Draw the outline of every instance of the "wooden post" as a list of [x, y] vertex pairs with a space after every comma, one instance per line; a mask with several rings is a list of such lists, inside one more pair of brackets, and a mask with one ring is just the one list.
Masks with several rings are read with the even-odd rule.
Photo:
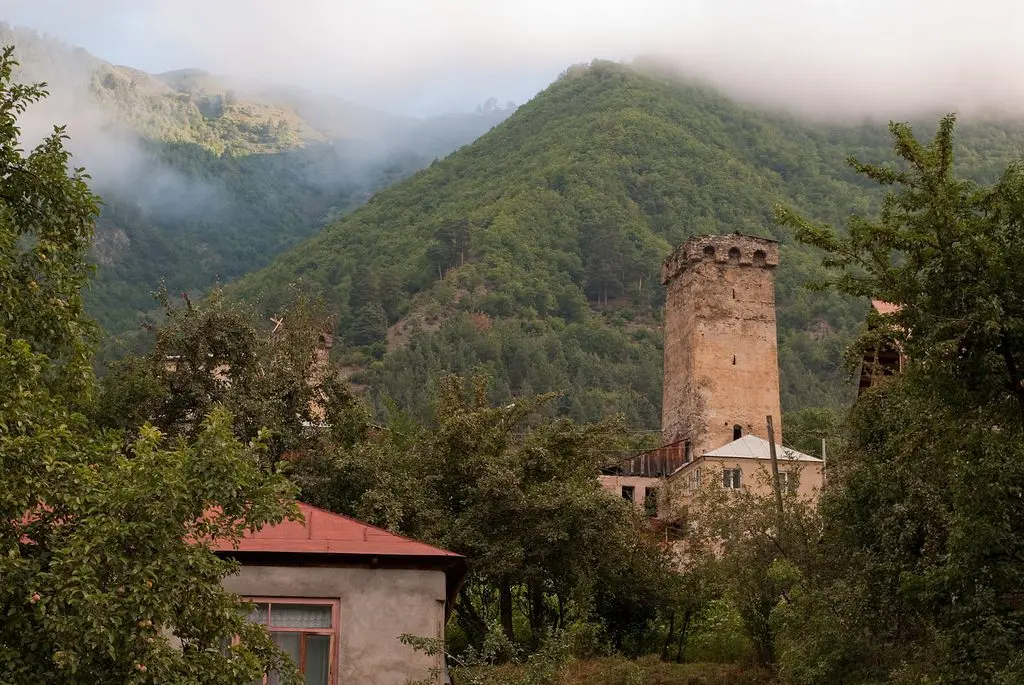
[[777, 524], [777, 534], [782, 538], [783, 509], [783, 505], [774, 433], [773, 420], [771, 414], [766, 417], [773, 484], [773, 488], [775, 501]]

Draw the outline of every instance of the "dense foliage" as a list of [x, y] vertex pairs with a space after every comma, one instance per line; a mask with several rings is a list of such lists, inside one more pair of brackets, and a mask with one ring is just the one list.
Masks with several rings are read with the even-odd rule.
[[20, 148], [19, 116], [47, 93], [41, 87], [14, 83], [12, 47], [0, 54], [0, 470], [0, 682], [13, 685], [55, 683], [238, 683], [252, 680], [269, 669], [294, 670], [263, 629], [246, 622], [237, 598], [224, 591], [220, 581], [237, 567], [210, 552], [212, 541], [237, 541], [244, 531], [279, 521], [294, 512], [293, 485], [259, 467], [260, 440], [244, 444], [230, 434], [231, 416], [222, 408], [192, 418], [198, 425], [192, 440], [168, 442], [156, 427], [140, 425], [136, 438], [127, 442], [121, 433], [98, 430], [85, 416], [94, 393], [92, 326], [84, 314], [82, 292], [92, 270], [86, 260], [99, 207], [81, 169], [71, 169], [64, 130], [58, 127], [28, 154]]
[[310, 502], [348, 513], [468, 556], [470, 573], [456, 606], [457, 625], [470, 645], [480, 650], [492, 631], [500, 630], [509, 645], [524, 644], [535, 650], [549, 635], [581, 622], [593, 622], [611, 643], [621, 648], [629, 637], [645, 630], [671, 592], [668, 559], [637, 509], [602, 490], [594, 475], [622, 437], [622, 426], [613, 420], [584, 426], [567, 419], [543, 420], [543, 406], [551, 397], [518, 397], [504, 407], [489, 404], [485, 376], [467, 380], [448, 376], [433, 412], [434, 422], [426, 425], [398, 413], [381, 432], [349, 449], [309, 455], [295, 465], [294, 476]]
[[[870, 125], [848, 128], [818, 126], [741, 106], [706, 88], [607, 62], [569, 69], [558, 81], [472, 145], [376, 196], [365, 206], [242, 281], [231, 292], [273, 311], [290, 284], [299, 282], [337, 308], [341, 336], [366, 351], [364, 381], [378, 404], [388, 395], [414, 414], [425, 415], [444, 371], [467, 372], [481, 364], [496, 376], [492, 398], [499, 402], [521, 393], [566, 391], [555, 409], [580, 421], [622, 412], [633, 428], [658, 428], [661, 398], [660, 312], [663, 295], [657, 276], [660, 262], [675, 246], [693, 234], [738, 231], [776, 238], [783, 243], [777, 288], [783, 404], [787, 411], [807, 406], [844, 406], [852, 391], [839, 372], [841, 351], [865, 316], [861, 302], [834, 294], [808, 293], [800, 284], [821, 272], [819, 255], [772, 222], [772, 205], [781, 200], [818, 220], [835, 221], [876, 208], [881, 196], [843, 164], [851, 150], [870, 160], [883, 160], [888, 152], [884, 129]], [[965, 174], [988, 177], [1022, 147], [1024, 128], [979, 122], [966, 130], [961, 143]], [[385, 337], [379, 324], [347, 337], [348, 328], [366, 320], [365, 307], [384, 312], [391, 329]], [[373, 276], [368, 289], [361, 267]]]
[[224, 300], [216, 291], [199, 306], [187, 298], [176, 308], [163, 294], [164, 323], [154, 328], [150, 351], [144, 355], [130, 355], [108, 364], [91, 416], [99, 426], [122, 430], [133, 436], [147, 422], [170, 436], [194, 436], [197, 427], [193, 418], [204, 416], [217, 406], [227, 408], [233, 414], [232, 432], [244, 443], [263, 435], [266, 451], [263, 458], [268, 466], [288, 455], [322, 450], [333, 444], [345, 446], [365, 437], [368, 426], [366, 413], [328, 361], [330, 322], [310, 303], [299, 296], [281, 314], [274, 327], [263, 326], [251, 308]]
[[1024, 388], [1019, 367], [1024, 356], [1024, 284], [1018, 276], [1024, 230], [1021, 167], [1013, 163], [993, 185], [979, 185], [954, 174], [953, 116], [948, 116], [930, 143], [919, 142], [904, 123], [890, 126], [901, 164], [882, 166], [852, 162], [861, 173], [892, 189], [877, 220], [854, 218], [846, 236], [783, 209], [778, 216], [803, 240], [826, 250], [826, 265], [835, 272], [827, 284], [846, 293], [883, 299], [899, 306], [897, 313], [875, 318], [875, 327], [854, 350], [876, 344], [880, 337], [896, 342], [907, 357], [905, 373], [862, 396], [851, 413], [834, 485], [822, 500], [823, 535], [816, 572], [808, 574], [798, 596], [778, 617], [789, 632], [781, 654], [783, 668], [798, 682], [1012, 683], [1024, 678], [1024, 619], [1019, 594], [1024, 577], [1024, 542], [1017, 524], [1024, 516]]

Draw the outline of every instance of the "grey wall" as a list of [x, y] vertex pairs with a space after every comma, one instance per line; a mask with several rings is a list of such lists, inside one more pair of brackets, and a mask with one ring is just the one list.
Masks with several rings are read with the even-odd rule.
[[441, 667], [440, 657], [428, 657], [400, 643], [397, 636], [406, 633], [427, 637], [443, 637], [445, 590], [445, 574], [441, 571], [351, 568], [243, 566], [238, 575], [227, 578], [223, 583], [227, 590], [244, 596], [340, 599], [340, 624], [337, 660], [335, 671], [337, 684], [402, 685], [408, 681], [428, 678], [432, 667]]

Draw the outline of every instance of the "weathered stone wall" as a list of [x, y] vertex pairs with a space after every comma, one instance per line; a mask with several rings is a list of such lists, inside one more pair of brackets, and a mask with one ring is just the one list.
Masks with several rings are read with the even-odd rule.
[[743, 435], [752, 434], [767, 438], [765, 416], [773, 415], [776, 442], [782, 442], [774, 287], [774, 270], [779, 260], [778, 245], [774, 241], [743, 235], [694, 237], [682, 245], [664, 262], [661, 282], [668, 287], [665, 311], [664, 376], [662, 430], [664, 443], [690, 439], [694, 458], [733, 440], [733, 426], [740, 425]]

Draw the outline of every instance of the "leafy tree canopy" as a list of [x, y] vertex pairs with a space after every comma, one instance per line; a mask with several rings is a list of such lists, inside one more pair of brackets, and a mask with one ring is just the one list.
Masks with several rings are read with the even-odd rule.
[[892, 186], [877, 220], [851, 219], [848, 235], [809, 221], [784, 208], [778, 218], [796, 231], [798, 238], [824, 250], [832, 277], [826, 285], [851, 294], [885, 300], [901, 307], [897, 313], [881, 317], [862, 342], [873, 346], [881, 337], [896, 341], [907, 356], [904, 373], [870, 390], [857, 402], [845, 427], [844, 446], [830, 462], [830, 486], [820, 503], [824, 529], [814, 572], [778, 617], [784, 627], [783, 669], [798, 683], [932, 682], [937, 683], [1012, 683], [1024, 679], [1024, 657], [1020, 589], [1024, 580], [1024, 539], [1017, 524], [1024, 516], [1024, 402], [1019, 371], [1024, 349], [1024, 283], [1017, 277], [1024, 237], [1021, 166], [1012, 163], [990, 186], [968, 181], [954, 173], [954, 116], [944, 117], [932, 142], [920, 142], [906, 124], [890, 125], [899, 164], [880, 166], [853, 161], [854, 168], [883, 186]]
[[[88, 282], [88, 253], [98, 206], [81, 170], [71, 170], [61, 127], [28, 154], [19, 148], [18, 118], [28, 104], [45, 96], [44, 86], [13, 83], [13, 48], [0, 53], [0, 466], [0, 670], [0, 682], [18, 684], [123, 682], [128, 683], [235, 683], [253, 680], [271, 668], [290, 676], [294, 670], [263, 629], [247, 624], [236, 597], [225, 592], [219, 582], [237, 567], [216, 557], [207, 546], [213, 540], [236, 541], [242, 533], [294, 514], [293, 487], [282, 477], [259, 469], [260, 438], [244, 444], [232, 436], [230, 414], [213, 407], [190, 439], [169, 442], [156, 428], [144, 424], [127, 446], [122, 433], [98, 431], [83, 415], [93, 394], [91, 325], [83, 313], [81, 290]], [[222, 649], [235, 636], [238, 643]]]
[[[468, 556], [471, 574], [456, 606], [458, 622], [472, 644], [480, 647], [494, 624], [511, 640], [528, 641], [535, 647], [551, 631], [565, 628], [573, 621], [593, 619], [602, 623], [617, 646], [653, 619], [669, 585], [668, 560], [640, 512], [600, 488], [595, 475], [621, 437], [621, 425], [613, 420], [583, 426], [567, 419], [544, 419], [543, 406], [552, 396], [520, 397], [497, 407], [488, 400], [484, 375], [471, 378], [446, 377], [429, 425], [397, 412], [383, 432], [351, 449], [311, 456], [297, 463], [294, 475], [310, 502], [365, 519]], [[526, 623], [517, 629], [520, 616]]]

